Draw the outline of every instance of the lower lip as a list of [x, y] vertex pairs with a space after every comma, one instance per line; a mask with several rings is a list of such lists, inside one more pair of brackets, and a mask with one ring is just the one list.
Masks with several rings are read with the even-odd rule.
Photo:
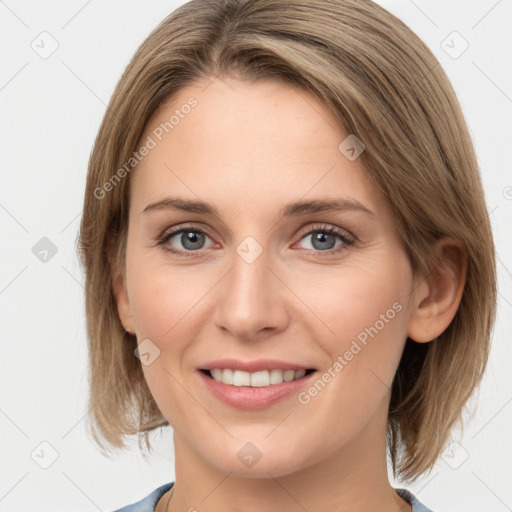
[[228, 385], [217, 381], [200, 371], [199, 372], [200, 377], [212, 394], [225, 403], [236, 408], [249, 410], [266, 408], [285, 398], [297, 393], [310, 382], [317, 372], [312, 372], [297, 380], [261, 387], [239, 386]]

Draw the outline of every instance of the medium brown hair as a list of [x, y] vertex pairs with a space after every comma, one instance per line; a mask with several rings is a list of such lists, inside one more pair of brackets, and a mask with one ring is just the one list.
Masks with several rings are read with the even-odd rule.
[[432, 342], [420, 344], [408, 338], [392, 387], [388, 424], [388, 448], [395, 476], [411, 481], [433, 466], [455, 424], [461, 421], [463, 408], [480, 381], [487, 362], [496, 307], [496, 276], [494, 246], [481, 180], [472, 143], [458, 100], [442, 67], [424, 43], [399, 19], [370, 0], [193, 0], [181, 6], [161, 22], [137, 50], [118, 83], [106, 111], [90, 157], [79, 239], [80, 262], [84, 270], [90, 385], [89, 404], [93, 437], [101, 448], [125, 448], [124, 437], [138, 433], [139, 447], [143, 437], [150, 451], [149, 432], [168, 423], [157, 406], [146, 383], [139, 360], [133, 355], [138, 340], [125, 332], [118, 315], [112, 287], [112, 271], [124, 273], [129, 204], [129, 172], [119, 172], [138, 147], [142, 133], [156, 108], [194, 80], [218, 76], [244, 79], [277, 78], [315, 94], [329, 106], [347, 132], [361, 140], [367, 149], [360, 156], [370, 179], [387, 199], [413, 270], [428, 273], [436, 267], [433, 249], [435, 241], [447, 235], [463, 241], [467, 252], [467, 278], [458, 311], [447, 329]]

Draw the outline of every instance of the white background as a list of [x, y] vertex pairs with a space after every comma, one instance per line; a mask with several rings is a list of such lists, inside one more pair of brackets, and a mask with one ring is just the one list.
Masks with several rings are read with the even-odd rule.
[[[83, 281], [76, 254], [75, 243], [81, 215], [88, 157], [102, 117], [117, 80], [139, 44], [164, 17], [183, 2], [156, 0], [141, 2], [114, 0], [31, 1], [0, 0], [0, 74], [1, 164], [0, 213], [2, 245], [0, 272], [1, 349], [0, 373], [0, 511], [108, 511], [138, 500], [159, 486], [174, 479], [171, 429], [153, 437], [156, 454], [145, 461], [135, 446], [112, 460], [104, 458], [85, 432], [87, 389]], [[510, 239], [512, 216], [511, 120], [512, 114], [512, 2], [508, 0], [439, 1], [381, 0], [381, 4], [406, 22], [431, 48], [448, 74], [460, 99], [477, 151], [497, 247], [500, 300], [489, 367], [463, 434], [454, 433], [453, 451], [445, 453], [431, 473], [410, 488], [422, 501], [437, 512], [503, 512], [512, 510], [512, 387], [510, 331], [512, 327], [512, 247]], [[45, 30], [59, 43], [56, 51], [44, 60], [30, 46]], [[58, 249], [54, 257], [44, 264], [31, 251], [42, 237], [48, 237]], [[30, 456], [35, 449], [43, 459], [51, 456], [51, 449], [42, 442], [48, 442], [59, 456], [48, 469], [42, 469]], [[456, 30], [470, 45], [457, 59], [447, 54], [446, 43], [459, 52], [462, 42], [451, 33]]]

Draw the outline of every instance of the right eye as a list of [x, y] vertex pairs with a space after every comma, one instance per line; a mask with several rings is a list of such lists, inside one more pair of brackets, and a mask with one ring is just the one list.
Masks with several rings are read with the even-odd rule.
[[[173, 230], [169, 232], [165, 232], [160, 238], [159, 245], [163, 245], [164, 249], [178, 255], [188, 257], [205, 248], [204, 245], [206, 238], [210, 238], [206, 232], [200, 229], [188, 227], [190, 228], [182, 228]], [[175, 248], [177, 244], [179, 248]]]

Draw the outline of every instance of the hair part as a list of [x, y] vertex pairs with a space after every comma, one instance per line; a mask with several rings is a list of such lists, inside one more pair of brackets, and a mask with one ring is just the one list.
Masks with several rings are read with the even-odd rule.
[[488, 359], [497, 298], [494, 245], [478, 166], [472, 143], [458, 100], [446, 75], [430, 50], [401, 20], [370, 0], [193, 0], [181, 6], [161, 22], [138, 49], [115, 88], [90, 155], [83, 211], [78, 241], [80, 262], [85, 272], [85, 300], [89, 357], [89, 405], [93, 438], [102, 449], [125, 448], [124, 438], [135, 433], [150, 451], [149, 432], [168, 423], [157, 406], [146, 383], [139, 360], [134, 355], [137, 339], [126, 334], [119, 318], [112, 287], [112, 268], [124, 274], [128, 219], [130, 177], [126, 177], [99, 200], [95, 194], [134, 154], [146, 125], [161, 104], [198, 79], [231, 77], [243, 80], [278, 79], [312, 93], [328, 105], [348, 133], [356, 135], [367, 147], [360, 157], [370, 179], [387, 200], [413, 270], [428, 275], [437, 265], [432, 245], [443, 236], [455, 237], [463, 242], [467, 252], [466, 283], [458, 311], [448, 328], [436, 339], [423, 345], [408, 339], [393, 383], [388, 421], [388, 448], [395, 476], [411, 481], [432, 468], [455, 424], [462, 420], [462, 410], [481, 379]]

